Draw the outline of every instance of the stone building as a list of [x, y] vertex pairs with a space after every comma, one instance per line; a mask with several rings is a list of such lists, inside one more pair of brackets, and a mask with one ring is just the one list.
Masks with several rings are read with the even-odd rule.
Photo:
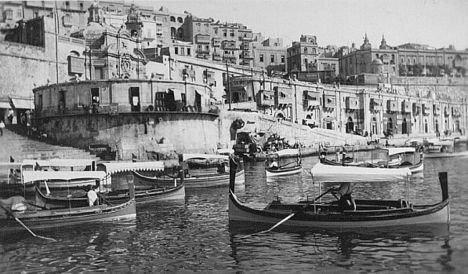
[[324, 48], [318, 46], [316, 36], [308, 35], [301, 35], [300, 40], [293, 42], [292, 46], [287, 49], [287, 69], [290, 74], [296, 74], [298, 78], [303, 81], [314, 82], [334, 82], [339, 70], [338, 65], [338, 58], [334, 57], [335, 52], [334, 47], [329, 46]]
[[373, 48], [366, 35], [363, 43], [359, 49], [343, 47], [339, 51], [339, 57], [340, 78], [344, 81], [348, 80], [364, 84], [363, 80], [356, 79], [358, 75], [372, 74], [376, 76], [369, 76], [365, 83], [373, 84], [382, 83], [388, 83], [395, 78], [400, 77], [414, 76], [421, 77], [440, 77], [446, 74], [455, 77], [464, 77], [468, 68], [468, 51], [455, 50], [453, 47], [437, 49], [426, 45], [415, 44], [409, 43], [395, 47], [389, 46], [383, 36], [379, 48]]
[[269, 76], [272, 72], [275, 73], [284, 73], [287, 71], [286, 66], [286, 59], [287, 51], [285, 46], [283, 46], [283, 40], [280, 38], [268, 38], [268, 39], [253, 43], [253, 67], [261, 68], [268, 72]]

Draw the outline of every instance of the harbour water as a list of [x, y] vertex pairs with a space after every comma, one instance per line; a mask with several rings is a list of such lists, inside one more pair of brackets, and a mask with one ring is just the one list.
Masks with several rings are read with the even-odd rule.
[[[449, 192], [451, 196], [451, 225], [445, 226], [389, 229], [385, 231], [324, 232], [320, 231], [287, 231], [280, 229], [268, 233], [246, 236], [263, 228], [257, 227], [241, 227], [229, 223], [227, 215], [227, 187], [195, 190], [187, 190], [185, 201], [159, 202], [137, 207], [137, 221], [127, 223], [115, 223], [73, 227], [65, 229], [37, 231], [38, 234], [57, 239], [56, 243], [33, 237], [25, 231], [0, 236], [0, 273], [35, 272], [107, 272], [116, 273], [205, 272], [285, 273], [366, 272], [424, 273], [431, 272], [463, 273], [467, 270], [468, 240], [468, 158], [452, 158], [425, 159], [424, 179], [414, 178], [411, 185], [411, 201], [416, 204], [440, 201], [441, 197], [437, 176], [438, 171], [447, 171], [449, 175]], [[308, 171], [317, 161], [316, 157], [303, 158], [304, 170], [302, 174], [275, 180], [265, 180], [264, 163], [246, 163], [246, 185], [236, 190], [240, 200], [254, 207], [260, 208], [277, 196], [284, 201], [293, 201], [318, 196], [318, 186], [313, 184]], [[369, 185], [355, 186], [354, 196], [390, 197], [397, 198], [405, 185]]]

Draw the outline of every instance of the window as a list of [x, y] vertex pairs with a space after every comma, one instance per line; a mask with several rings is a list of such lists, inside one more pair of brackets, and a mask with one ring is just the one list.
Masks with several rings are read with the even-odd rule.
[[91, 88], [91, 103], [94, 104], [99, 104], [100, 100], [99, 93], [99, 88]]
[[5, 16], [7, 20], [13, 20], [13, 11], [10, 9], [9, 9], [5, 11]]
[[224, 37], [227, 37], [227, 33], [225, 31], [223, 34]]
[[131, 111], [140, 111], [140, 100], [139, 91], [139, 87], [130, 87], [130, 97]]
[[180, 17], [178, 17], [177, 20], [179, 23], [183, 23], [183, 19]]
[[259, 59], [260, 62], [264, 62], [264, 58], [263, 54], [260, 54]]
[[273, 63], [275, 62], [275, 57], [276, 56], [272, 55], [270, 57], [270, 62]]
[[174, 50], [175, 54], [178, 54], [178, 47], [175, 47]]
[[104, 79], [104, 72], [103, 67], [96, 67], [94, 68], [95, 74], [95, 79]]
[[231, 32], [230, 35], [232, 37], [234, 37], [235, 33], [234, 35], [234, 32]]
[[171, 22], [176, 22], [176, 20], [174, 16], [171, 16], [170, 19]]
[[283, 55], [281, 55], [281, 63], [285, 63], [285, 56]]
[[191, 49], [189, 48], [187, 48], [187, 55], [190, 56], [191, 54]]

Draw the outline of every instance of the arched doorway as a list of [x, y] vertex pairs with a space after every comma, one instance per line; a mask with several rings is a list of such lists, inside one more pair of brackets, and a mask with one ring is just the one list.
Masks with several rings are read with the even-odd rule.
[[406, 118], [403, 119], [402, 128], [402, 134], [408, 134], [408, 131], [407, 122]]
[[346, 133], [352, 133], [354, 130], [354, 123], [351, 117], [348, 117], [348, 120], [346, 124]]

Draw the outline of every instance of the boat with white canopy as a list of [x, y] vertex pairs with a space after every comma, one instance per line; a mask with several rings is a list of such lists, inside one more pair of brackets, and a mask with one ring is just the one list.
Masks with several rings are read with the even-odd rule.
[[[231, 173], [230, 181], [228, 215], [231, 222], [248, 222], [274, 225], [271, 229], [279, 225], [294, 227], [301, 227], [337, 230], [374, 228], [381, 229], [394, 226], [406, 226], [418, 224], [444, 224], [449, 223], [449, 200], [446, 171], [438, 174], [442, 191], [442, 201], [434, 204], [420, 205], [412, 204], [409, 198], [409, 178], [411, 173], [408, 168], [391, 169], [385, 168], [376, 168], [372, 169], [360, 167], [338, 166], [325, 165], [318, 163], [311, 170], [314, 183], [339, 183], [348, 182], [354, 184], [366, 183], [370, 185], [378, 183], [392, 184], [406, 182], [405, 198], [396, 200], [372, 199], [355, 199], [355, 209], [345, 209], [340, 207], [338, 201], [326, 202], [318, 201], [322, 196], [331, 192], [327, 191], [318, 194], [317, 198], [304, 200], [293, 203], [284, 203], [278, 200], [271, 201], [264, 209], [258, 209], [242, 204], [234, 192], [235, 175]], [[230, 159], [231, 168], [235, 168], [237, 161]]]

